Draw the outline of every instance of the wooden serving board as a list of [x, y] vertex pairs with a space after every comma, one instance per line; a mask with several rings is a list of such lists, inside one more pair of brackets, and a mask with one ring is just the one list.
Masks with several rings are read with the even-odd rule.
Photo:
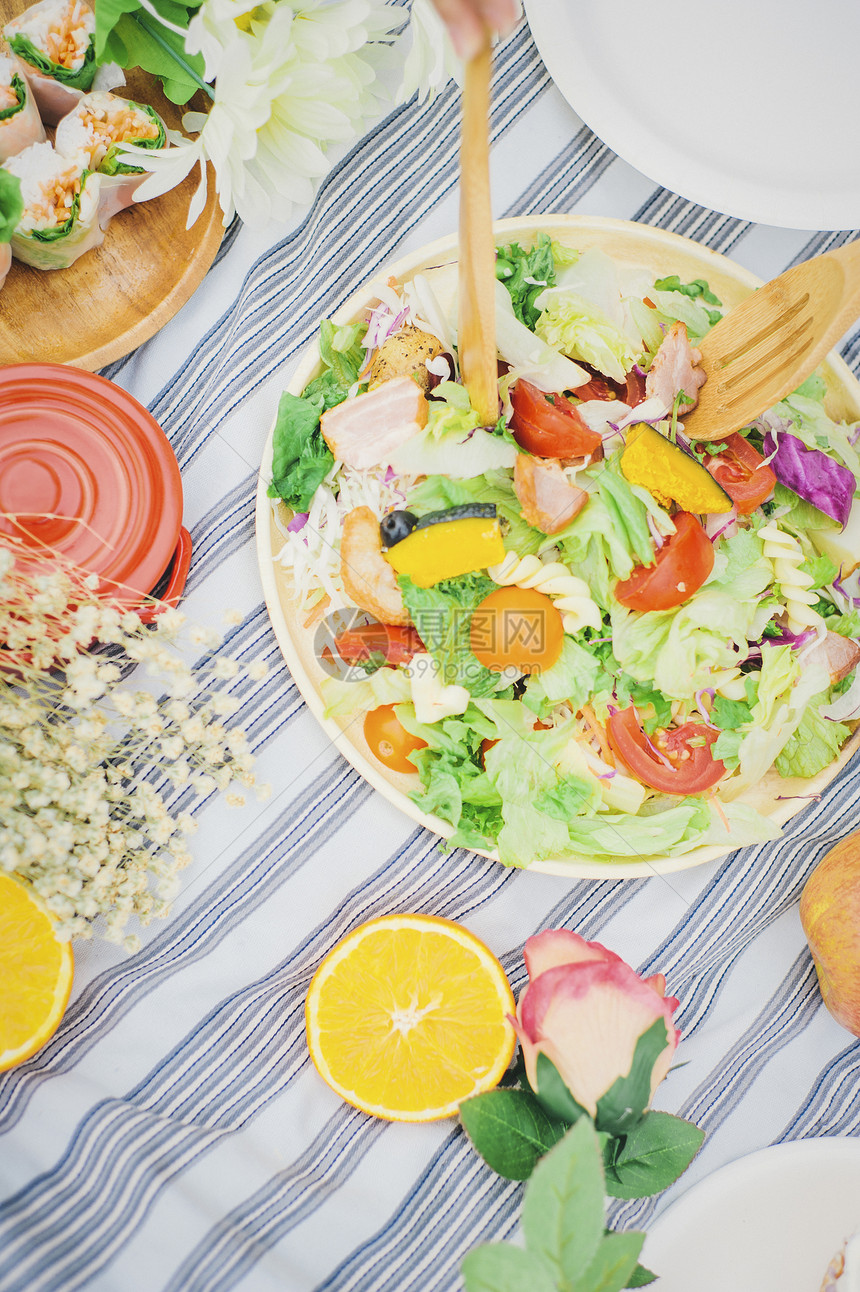
[[[28, 362], [62, 362], [94, 372], [127, 354], [154, 335], [189, 300], [215, 258], [224, 230], [210, 165], [206, 207], [191, 230], [185, 228], [189, 203], [199, 180], [199, 167], [178, 187], [149, 202], [137, 204], [115, 216], [108, 227], [103, 245], [89, 252], [67, 269], [42, 271], [14, 261], [0, 295], [0, 365]], [[180, 108], [166, 100], [157, 79], [136, 69], [126, 72], [127, 86], [117, 88], [116, 94], [152, 105], [170, 128], [181, 129], [181, 117], [187, 109], [205, 110], [205, 100]], [[18, 0], [0, 0], [0, 25], [27, 7]]]

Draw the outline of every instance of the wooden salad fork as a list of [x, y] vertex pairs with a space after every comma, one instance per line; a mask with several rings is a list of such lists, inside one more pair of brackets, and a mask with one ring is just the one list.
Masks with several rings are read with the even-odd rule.
[[489, 117], [491, 54], [490, 37], [487, 31], [482, 51], [466, 62], [462, 102], [458, 279], [458, 345], [461, 375], [472, 405], [485, 425], [493, 425], [499, 417], [497, 360], [495, 334], [495, 249], [493, 237], [489, 174]]
[[683, 419], [685, 433], [693, 440], [719, 440], [749, 423], [806, 379], [860, 315], [860, 239], [795, 266], [760, 288], [734, 308], [698, 343], [707, 377], [695, 408]]

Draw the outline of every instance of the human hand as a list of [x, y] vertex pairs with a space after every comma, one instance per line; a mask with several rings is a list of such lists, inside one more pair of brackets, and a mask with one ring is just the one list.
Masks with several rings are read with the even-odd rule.
[[446, 25], [456, 52], [462, 59], [467, 60], [480, 52], [487, 31], [504, 36], [509, 35], [521, 16], [520, 0], [433, 0], [434, 6]]

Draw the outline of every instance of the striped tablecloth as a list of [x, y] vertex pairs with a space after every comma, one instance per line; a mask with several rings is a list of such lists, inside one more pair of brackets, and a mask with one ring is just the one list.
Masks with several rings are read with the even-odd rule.
[[[824, 850], [860, 823], [857, 763], [791, 824], [785, 838], [664, 879], [570, 881], [506, 869], [461, 850], [442, 856], [433, 837], [386, 804], [332, 748], [307, 710], [281, 659], [262, 598], [253, 533], [254, 500], [263, 446], [279, 395], [316, 326], [381, 263], [455, 229], [459, 98], [453, 86], [429, 106], [404, 105], [382, 121], [332, 171], [312, 208], [286, 228], [230, 231], [221, 256], [194, 298], [154, 340], [105, 373], [147, 404], [175, 446], [195, 548], [185, 608], [196, 622], [219, 624], [228, 605], [242, 614], [226, 645], [233, 654], [269, 661], [269, 677], [247, 693], [240, 715], [274, 793], [268, 802], [232, 811], [212, 800], [199, 811], [193, 863], [169, 921], [144, 930], [135, 956], [95, 941], [78, 946], [74, 995], [60, 1031], [40, 1055], [0, 1078], [0, 1286], [4, 1291], [219, 1292], [238, 1287], [255, 1292], [427, 1292], [459, 1288], [459, 1263], [470, 1246], [515, 1232], [522, 1189], [493, 1175], [475, 1155], [456, 1122], [390, 1126], [346, 1106], [321, 1082], [308, 1059], [302, 1004], [314, 968], [344, 933], [371, 916], [398, 911], [433, 913], [464, 922], [499, 955], [517, 992], [524, 983], [523, 941], [544, 927], [564, 926], [604, 942], [645, 973], [661, 970], [681, 1004], [682, 1066], [660, 1087], [659, 1105], [693, 1119], [707, 1131], [706, 1144], [683, 1181], [656, 1203], [616, 1204], [611, 1222], [628, 1227], [644, 1223], [689, 1185], [749, 1150], [784, 1140], [860, 1133], [860, 1046], [824, 1011], [798, 918], [799, 890]], [[576, 212], [624, 217], [684, 234], [731, 256], [764, 278], [855, 235], [772, 229], [711, 212], [656, 186], [617, 157], [581, 122], [554, 88], [524, 24], [498, 51], [494, 79], [492, 170], [494, 213]], [[843, 357], [860, 371], [860, 330], [843, 343]]]

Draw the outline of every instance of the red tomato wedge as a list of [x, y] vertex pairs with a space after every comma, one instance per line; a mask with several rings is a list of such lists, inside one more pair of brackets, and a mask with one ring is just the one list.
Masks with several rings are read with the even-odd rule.
[[600, 434], [591, 430], [577, 411], [575, 403], [559, 394], [548, 396], [532, 384], [521, 379], [512, 388], [510, 393], [513, 410], [510, 426], [513, 435], [522, 448], [539, 457], [560, 459], [590, 455], [603, 445]]
[[672, 517], [677, 531], [667, 539], [656, 554], [654, 565], [636, 567], [629, 577], [615, 586], [615, 596], [619, 603], [630, 609], [643, 612], [665, 610], [679, 606], [699, 589], [711, 573], [714, 563], [713, 545], [696, 517], [689, 512], [678, 512]]
[[631, 706], [609, 716], [607, 724], [608, 739], [614, 754], [641, 783], [662, 793], [681, 795], [701, 793], [716, 784], [727, 773], [724, 764], [712, 756], [711, 747], [720, 732], [700, 722], [688, 722], [679, 727], [658, 732], [650, 739], [642, 729], [635, 707]]
[[416, 653], [422, 653], [425, 648], [416, 630], [412, 627], [370, 623], [345, 631], [335, 638], [335, 647], [342, 660], [347, 663], [359, 663], [368, 662], [377, 654], [383, 655], [386, 664], [394, 666], [408, 663]]
[[777, 482], [776, 475], [753, 446], [740, 433], [733, 433], [720, 442], [726, 446], [721, 453], [703, 456], [703, 465], [730, 497], [738, 513], [745, 515], [752, 513], [772, 492]]

